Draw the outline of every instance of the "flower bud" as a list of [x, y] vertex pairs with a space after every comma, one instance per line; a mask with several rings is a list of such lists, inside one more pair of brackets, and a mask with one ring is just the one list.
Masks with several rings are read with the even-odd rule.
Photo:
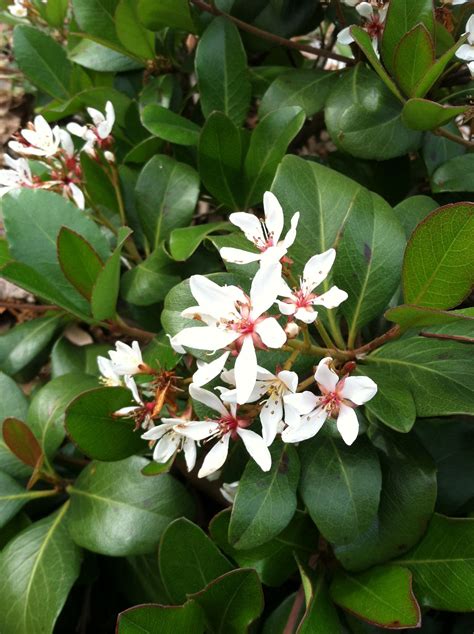
[[292, 339], [297, 337], [300, 331], [300, 329], [297, 323], [293, 321], [292, 321], [287, 324], [285, 328], [285, 332], [287, 335], [288, 339]]

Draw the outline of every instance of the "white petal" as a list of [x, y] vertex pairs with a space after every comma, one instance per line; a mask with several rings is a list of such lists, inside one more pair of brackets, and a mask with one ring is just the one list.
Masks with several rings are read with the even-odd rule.
[[370, 3], [368, 2], [362, 2], [356, 7], [356, 11], [363, 17], [367, 19], [371, 17], [374, 13], [374, 11]]
[[133, 415], [137, 410], [141, 409], [141, 407], [139, 406], [127, 406], [129, 407], [124, 407], [114, 412], [113, 416], [125, 417]]
[[183, 346], [213, 352], [226, 347], [238, 338], [239, 334], [233, 331], [223, 329], [212, 326], [204, 326], [200, 327], [193, 327], [185, 328], [172, 338], [172, 346]]
[[193, 375], [192, 380], [194, 384], [200, 387], [206, 384], [219, 375], [222, 371], [229, 356], [230, 352], [226, 352], [210, 363], [198, 363], [198, 370]]
[[283, 370], [278, 373], [278, 379], [287, 387], [290, 392], [296, 392], [297, 387], [299, 381], [297, 373], [293, 371]]
[[74, 202], [78, 208], [83, 210], [85, 207], [85, 198], [83, 193], [78, 186], [73, 183], [70, 183], [69, 186], [72, 198]]
[[344, 45], [348, 45], [354, 42], [353, 36], [352, 36], [351, 32], [351, 28], [350, 26], [343, 29], [338, 33], [337, 38], [337, 42]]
[[275, 318], [269, 317], [260, 322], [256, 325], [255, 330], [258, 334], [265, 345], [270, 348], [277, 349], [281, 348], [286, 343], [287, 336], [284, 330]]
[[236, 248], [228, 247], [222, 247], [219, 252], [223, 260], [233, 263], [240, 264], [245, 264], [257, 261], [261, 259], [262, 253], [253, 253]]
[[318, 365], [315, 374], [315, 378], [316, 382], [322, 386], [326, 390], [333, 393], [339, 380], [338, 375], [332, 370], [328, 367], [328, 363], [332, 362], [332, 357], [326, 357], [321, 360]]
[[112, 381], [117, 385], [121, 385], [120, 377], [114, 370], [113, 364], [110, 359], [98, 355], [97, 360], [98, 367], [100, 372], [103, 377]]
[[456, 52], [456, 57], [464, 61], [470, 62], [474, 61], [474, 46], [472, 46], [468, 44], [463, 44]]
[[86, 126], [82, 126], [75, 122], [70, 122], [72, 123], [68, 123], [66, 127], [69, 132], [75, 136], [79, 137], [80, 138], [85, 139], [86, 132], [87, 130]]
[[242, 347], [236, 359], [235, 366], [235, 373], [237, 396], [237, 401], [240, 405], [246, 403], [252, 392], [256, 383], [257, 371], [257, 362], [253, 340], [251, 336], [245, 336]]
[[203, 275], [193, 275], [190, 279], [190, 290], [201, 308], [205, 312], [216, 317], [224, 316], [233, 311], [235, 298], [241, 301], [245, 301], [245, 297], [242, 292], [238, 293], [236, 287], [222, 287]]
[[472, 77], [474, 78], [474, 61], [469, 63], [468, 62], [468, 67]]
[[340, 289], [336, 286], [333, 286], [326, 292], [315, 298], [312, 302], [313, 305], [321, 305], [329, 309], [336, 308], [344, 301], [348, 298], [348, 294], [344, 291]]
[[295, 407], [291, 406], [289, 403], [285, 402], [284, 405], [284, 421], [286, 425], [291, 426], [298, 426], [301, 422], [301, 416]]
[[267, 446], [271, 445], [277, 433], [279, 423], [282, 421], [283, 415], [283, 404], [281, 396], [274, 393], [270, 395], [267, 401], [263, 406], [260, 412], [260, 418], [262, 425], [262, 436]]
[[337, 428], [342, 438], [347, 445], [352, 445], [356, 438], [357, 438], [359, 427], [358, 419], [354, 409], [342, 404], [339, 410], [339, 415], [337, 419]]
[[251, 307], [251, 316], [254, 320], [260, 316], [273, 305], [277, 297], [281, 284], [281, 278], [282, 266], [277, 262], [272, 262], [266, 266], [262, 266], [257, 272], [252, 282], [250, 291]]
[[264, 471], [269, 471], [271, 467], [271, 455], [262, 437], [252, 431], [247, 429], [237, 428], [237, 433], [241, 438], [249, 454], [260, 467]]
[[303, 283], [305, 290], [310, 291], [314, 290], [328, 275], [334, 263], [336, 255], [336, 251], [332, 248], [325, 252], [311, 257], [306, 264], [303, 271]]
[[228, 416], [228, 411], [225, 407], [220, 399], [216, 395], [209, 391], [197, 386], [191, 384], [189, 388], [189, 393], [192, 398], [205, 405], [209, 407], [223, 416]]
[[344, 380], [343, 388], [340, 393], [342, 397], [348, 399], [357, 405], [361, 405], [372, 399], [377, 392], [377, 386], [375, 382], [368, 377], [362, 376], [358, 376], [356, 377], [349, 377]]
[[300, 424], [296, 426], [289, 426], [283, 431], [282, 436], [283, 442], [300, 442], [316, 435], [323, 425], [327, 417], [327, 415], [324, 409], [318, 409], [312, 414], [301, 418]]
[[261, 222], [255, 215], [244, 212], [236, 212], [229, 215], [230, 222], [241, 229], [244, 233], [247, 239], [255, 244], [262, 246], [266, 241], [263, 232]]
[[300, 307], [295, 313], [295, 319], [304, 322], [302, 323], [310, 324], [314, 322], [318, 317], [318, 313], [310, 307]]
[[105, 118], [103, 114], [98, 110], [94, 108], [88, 106], [87, 111], [93, 122], [95, 126], [97, 126], [105, 120]]
[[286, 255], [287, 249], [280, 241], [279, 245], [267, 247], [261, 254], [261, 267], [272, 263], [276, 263], [280, 261], [282, 257]]
[[156, 443], [153, 454], [153, 460], [159, 463], [166, 463], [173, 455], [177, 450], [181, 441], [179, 436], [171, 432], [163, 435], [161, 439]]
[[[141, 435], [141, 438], [148, 440], [158, 440], [173, 427], [171, 424], [165, 423], [166, 424], [161, 424], [154, 427], [150, 429], [146, 432]], [[177, 421], [175, 422], [180, 422], [180, 419], [171, 419]], [[166, 421], [163, 418], [162, 421]]]
[[296, 231], [300, 216], [299, 212], [296, 212], [293, 216], [290, 223], [290, 228], [285, 237], [283, 241], [283, 246], [287, 249], [293, 244], [296, 238]]
[[196, 461], [197, 454], [196, 445], [194, 441], [189, 438], [185, 438], [182, 442], [182, 447], [183, 451], [188, 472], [192, 471], [195, 465]]
[[276, 302], [278, 306], [279, 311], [282, 315], [289, 316], [293, 315], [295, 314], [297, 309], [296, 304], [282, 301], [280, 300], [276, 300]]
[[135, 402], [141, 405], [143, 405], [142, 399], [140, 397], [138, 390], [138, 388], [133, 377], [126, 375], [124, 377], [125, 386], [131, 391], [133, 398]]
[[221, 468], [227, 458], [230, 438], [230, 433], [227, 433], [220, 439], [216, 443], [207, 454], [198, 473], [199, 478], [207, 477], [208, 476]]
[[466, 24], [466, 31], [471, 37], [474, 36], [474, 14], [472, 15], [471, 15]]
[[276, 196], [272, 192], [268, 191], [264, 193], [263, 200], [265, 219], [265, 224], [269, 234], [269, 236], [275, 244], [279, 241], [283, 229], [284, 221], [284, 217], [282, 208]]
[[180, 434], [195, 441], [202, 441], [216, 433], [219, 429], [218, 423], [211, 421], [194, 421], [188, 422], [180, 421], [174, 428], [175, 432]]
[[316, 408], [319, 403], [320, 398], [311, 392], [305, 391], [304, 392], [293, 394], [291, 394], [284, 396], [284, 402], [289, 405], [293, 408], [297, 410], [301, 415], [306, 415]]

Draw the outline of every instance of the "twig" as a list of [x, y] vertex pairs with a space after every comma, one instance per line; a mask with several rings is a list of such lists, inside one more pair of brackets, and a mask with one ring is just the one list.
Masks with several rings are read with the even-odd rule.
[[385, 344], [389, 340], [397, 338], [401, 333], [400, 328], [397, 324], [388, 331], [382, 335], [376, 338], [364, 345], [351, 351], [350, 350], [351, 358], [358, 358]]
[[466, 336], [458, 335], [453, 335], [433, 333], [422, 331], [419, 335], [427, 338], [431, 338], [443, 340], [450, 340], [457, 341], [465, 343], [474, 343], [474, 338]]
[[353, 65], [355, 60], [342, 55], [316, 47], [300, 43], [287, 39], [264, 30], [247, 23], [201, 0], [190, 0], [190, 2], [202, 10], [217, 16], [222, 16], [230, 20], [240, 29], [256, 36], [286, 47], [306, 52], [329, 59], [333, 59], [344, 62], [349, 65]]
[[442, 128], [438, 128], [433, 130], [434, 134], [438, 135], [469, 148], [474, 149], [474, 142], [466, 140], [461, 136], [452, 133]]
[[288, 619], [282, 634], [294, 634], [296, 628], [298, 623], [298, 618], [305, 599], [304, 589], [302, 585], [301, 585], [295, 597]]
[[61, 308], [55, 305], [44, 305], [25, 303], [18, 303], [11, 301], [0, 301], [0, 308], [14, 309], [21, 310], [29, 310], [37, 312], [46, 312], [49, 310], [62, 310]]

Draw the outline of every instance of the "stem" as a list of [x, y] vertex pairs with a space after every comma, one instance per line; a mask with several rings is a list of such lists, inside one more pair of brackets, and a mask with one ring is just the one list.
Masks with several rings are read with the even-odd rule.
[[341, 349], [345, 349], [345, 343], [339, 326], [336, 321], [335, 316], [332, 310], [327, 310], [326, 312], [328, 320], [329, 325], [329, 329], [336, 345]]
[[300, 352], [322, 356], [331, 356], [338, 359], [345, 360], [352, 358], [352, 354], [349, 350], [348, 352], [331, 347], [332, 348], [324, 348], [311, 344], [307, 345], [304, 341], [298, 340], [289, 340], [286, 344], [287, 349], [295, 349], [300, 351]]
[[284, 364], [283, 367], [284, 370], [288, 370], [290, 369], [297, 358], [299, 356], [300, 352], [298, 349], [294, 349], [293, 351]]
[[145, 330], [130, 326], [119, 316], [117, 315], [115, 323], [110, 323], [104, 322], [102, 325], [106, 327], [113, 332], [115, 329], [120, 330], [121, 333], [134, 337], [143, 341], [148, 341], [154, 338], [157, 334]]
[[301, 610], [304, 604], [305, 598], [304, 589], [302, 585], [301, 585], [295, 597], [287, 622], [283, 631], [283, 634], [294, 634], [295, 631], [298, 624], [298, 618]]
[[46, 312], [50, 310], [64, 310], [59, 307], [55, 305], [43, 305], [24, 303], [18, 303], [11, 301], [0, 301], [0, 308], [12, 309], [23, 310], [29, 310], [37, 312]]
[[326, 345], [331, 348], [334, 348], [335, 346], [321, 320], [318, 319], [315, 325], [321, 337]]
[[28, 492], [28, 498], [33, 499], [41, 498], [50, 497], [57, 495], [59, 492], [59, 490], [55, 488], [56, 489], [51, 489], [35, 491]]
[[222, 16], [230, 20], [240, 29], [256, 36], [286, 47], [310, 53], [320, 57], [342, 61], [350, 65], [354, 65], [354, 60], [345, 56], [323, 49], [299, 43], [279, 36], [249, 24], [201, 0], [190, 0], [190, 2], [202, 10], [217, 16]]
[[[111, 165], [110, 173], [110, 177], [116, 196], [120, 218], [122, 226], [127, 226], [126, 212], [118, 173], [117, 169], [115, 165]], [[124, 247], [131, 259], [137, 263], [141, 262], [142, 260], [141, 256], [132, 238], [130, 237], [124, 242]]]
[[388, 331], [382, 335], [376, 338], [370, 342], [360, 347], [350, 351], [351, 358], [358, 358], [364, 356], [368, 353], [384, 344], [389, 340], [397, 338], [401, 334], [400, 325], [396, 325]]
[[312, 385], [313, 382], [315, 382], [315, 379], [313, 375], [312, 375], [306, 379], [298, 384], [297, 391], [299, 392], [304, 390], [308, 387]]
[[461, 136], [452, 133], [442, 128], [438, 128], [434, 130], [433, 129], [433, 133], [439, 136], [443, 137], [456, 143], [472, 149], [474, 148], [474, 142], [466, 140]]
[[439, 334], [422, 331], [419, 335], [427, 338], [431, 338], [443, 340], [451, 340], [460, 342], [465, 343], [474, 343], [474, 339], [473, 337], [458, 335]]

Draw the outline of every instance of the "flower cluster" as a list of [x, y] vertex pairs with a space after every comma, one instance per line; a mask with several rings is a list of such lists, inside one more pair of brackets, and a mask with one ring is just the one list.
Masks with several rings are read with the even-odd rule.
[[[358, 435], [358, 420], [354, 409], [371, 399], [377, 391], [376, 383], [364, 376], [351, 377], [347, 371], [336, 372], [337, 363], [330, 357], [322, 358], [313, 376], [303, 382], [291, 368], [301, 346], [311, 345], [309, 327], [321, 327], [316, 308], [332, 309], [338, 306], [348, 297], [346, 292], [333, 285], [321, 293], [316, 292], [332, 270], [336, 255], [334, 248], [311, 257], [304, 267], [299, 282], [294, 278], [288, 250], [296, 239], [299, 214], [292, 216], [289, 231], [283, 239], [284, 215], [277, 198], [268, 191], [264, 197], [264, 221], [259, 220], [254, 214], [239, 212], [230, 215], [230, 221], [240, 228], [256, 249], [246, 250], [223, 248], [220, 253], [224, 260], [241, 264], [259, 262], [259, 267], [251, 282], [249, 291], [234, 285], [221, 286], [204, 276], [195, 275], [190, 278], [190, 290], [196, 303], [181, 313], [192, 323], [170, 339], [172, 347], [183, 355], [190, 349], [218, 355], [207, 361], [199, 360], [188, 389], [190, 399], [181, 415], [175, 398], [168, 398], [168, 411], [173, 415], [154, 425], [153, 421], [159, 417], [164, 404], [162, 393], [164, 384], [176, 394], [182, 390], [170, 379], [160, 379], [162, 374], [143, 364], [136, 341], [131, 348], [119, 342], [116, 351], [110, 351], [110, 360], [99, 358], [99, 366], [108, 383], [115, 384], [123, 380], [132, 393], [136, 406], [115, 412], [117, 416], [133, 416], [139, 425], [147, 429], [142, 437], [155, 444], [153, 458], [159, 462], [167, 462], [178, 450], [184, 452], [188, 469], [192, 469], [196, 461], [196, 444], [214, 443], [203, 459], [198, 476], [207, 477], [221, 469], [228, 455], [230, 442], [241, 440], [249, 454], [265, 472], [272, 466], [269, 448], [279, 433], [285, 443], [300, 442], [315, 435], [329, 417], [334, 419], [339, 433], [349, 446]], [[140, 385], [141, 391], [151, 397], [140, 396], [131, 375], [137, 373], [154, 375], [150, 383]], [[289, 353], [283, 365], [267, 360], [269, 350]], [[292, 329], [293, 336], [302, 331], [305, 340], [291, 343], [288, 334]], [[222, 384], [210, 390], [203, 387], [220, 377]], [[314, 382], [321, 394], [301, 390]], [[262, 433], [250, 429], [258, 417]]]
[[[363, 27], [369, 35], [372, 41], [372, 47], [378, 56], [379, 45], [383, 32], [388, 9], [388, 5], [381, 2], [370, 2], [355, 0], [345, 0], [346, 4], [354, 7], [364, 21]], [[337, 40], [340, 44], [349, 45], [354, 41], [351, 31], [351, 25], [341, 30], [337, 36]]]
[[[107, 102], [105, 115], [91, 107], [87, 109], [94, 125], [82, 126], [76, 123], [69, 123], [66, 131], [58, 126], [51, 127], [42, 115], [37, 116], [8, 143], [9, 148], [21, 158], [14, 159], [5, 153], [3, 161], [7, 169], [0, 169], [0, 197], [17, 188], [46, 189], [56, 191], [69, 198], [82, 210], [85, 206], [85, 198], [82, 189], [82, 173], [80, 159], [80, 153], [84, 151], [94, 158], [99, 158], [95, 148], [101, 148], [106, 161], [113, 162], [115, 157], [110, 151], [113, 141], [111, 133], [115, 117], [112, 102]], [[85, 143], [80, 150], [76, 151], [71, 134], [84, 139]], [[31, 166], [28, 158], [36, 161], [36, 169]]]
[[466, 62], [472, 76], [474, 78], [474, 15], [472, 15], [467, 22], [466, 27], [467, 43], [460, 46], [455, 55], [460, 59]]

